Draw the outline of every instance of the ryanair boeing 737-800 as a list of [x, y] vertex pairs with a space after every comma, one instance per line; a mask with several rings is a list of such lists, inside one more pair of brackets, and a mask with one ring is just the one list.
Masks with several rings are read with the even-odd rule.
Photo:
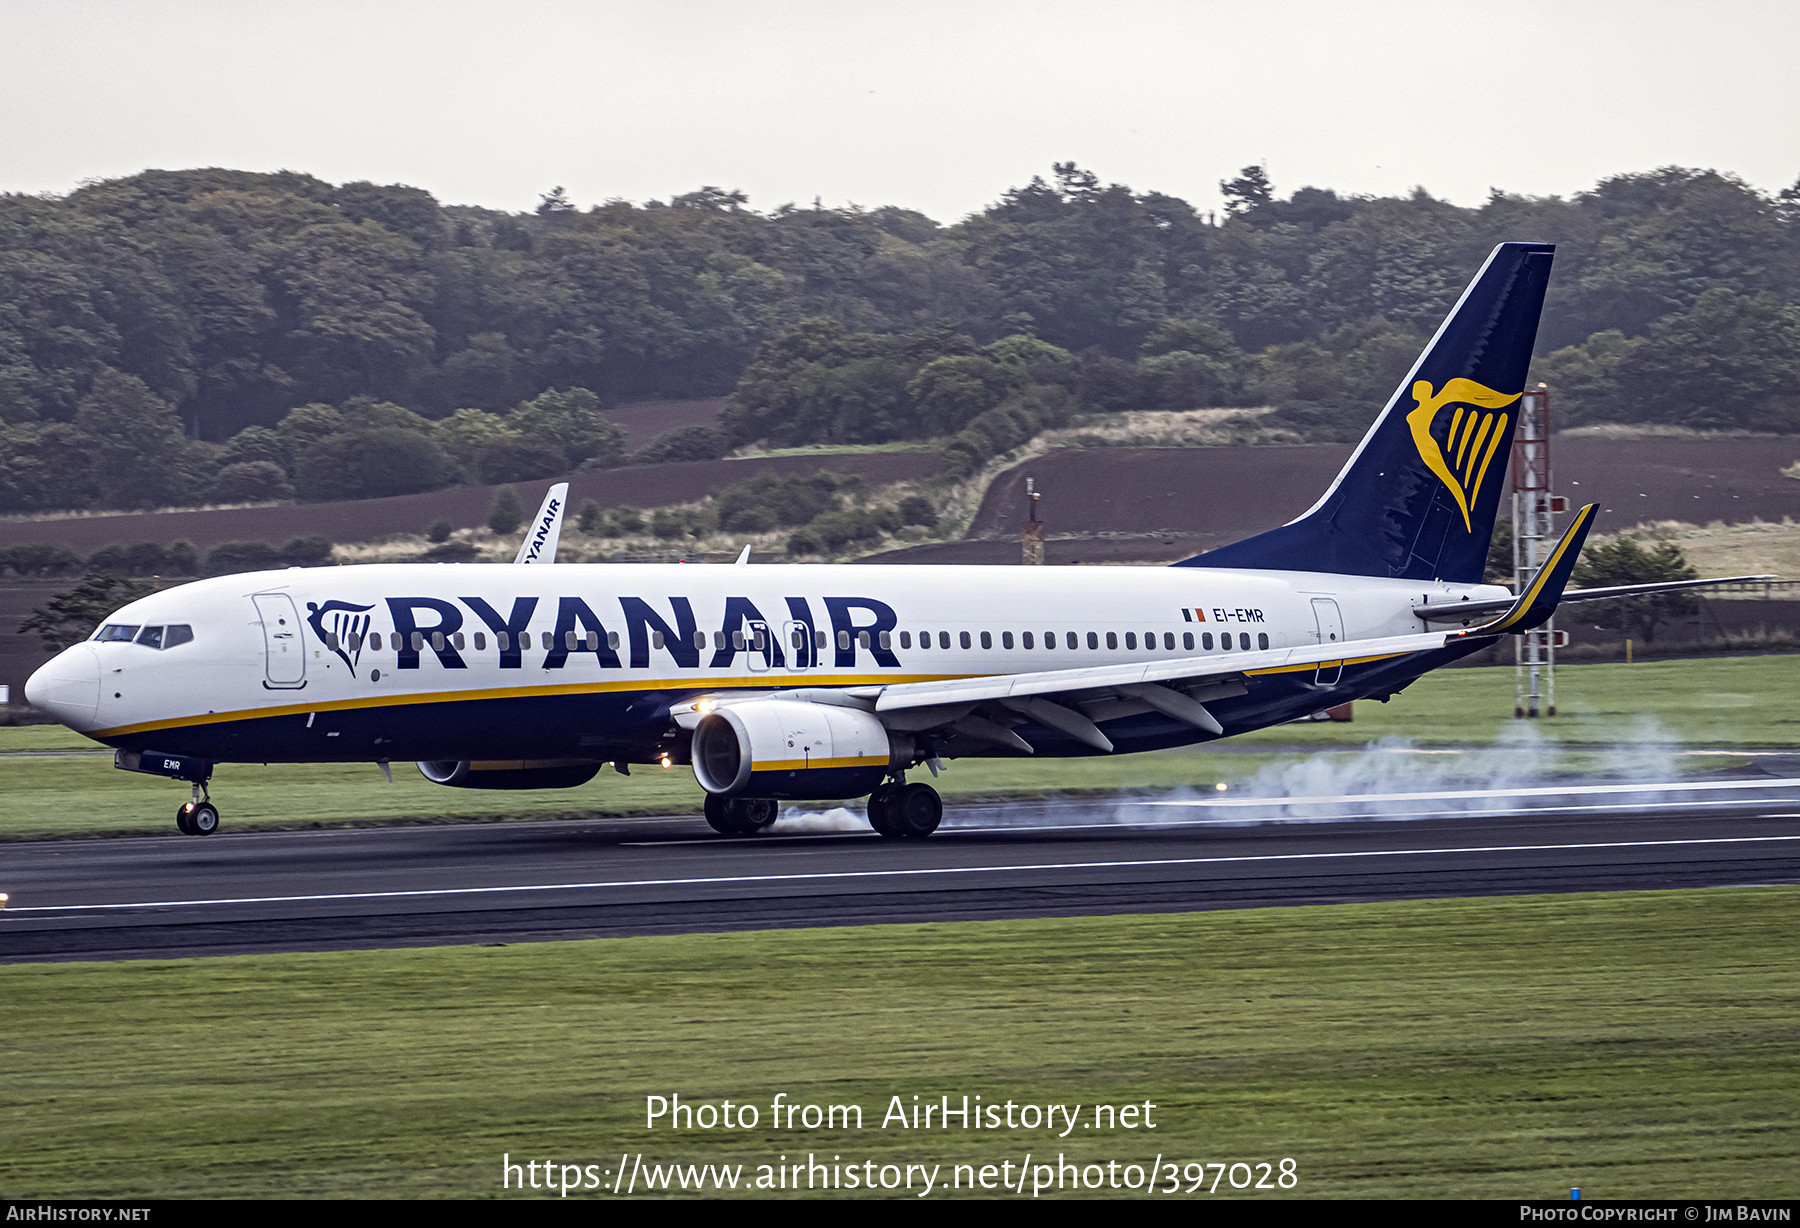
[[1554, 248], [1511, 242], [1497, 246], [1324, 496], [1290, 524], [1166, 568], [747, 565], [625, 566], [554, 564], [565, 487], [553, 490], [515, 565], [399, 564], [238, 574], [189, 583], [134, 602], [33, 674], [26, 697], [71, 727], [117, 749], [117, 766], [192, 782], [177, 822], [190, 835], [215, 831], [219, 814], [204, 792], [215, 762], [415, 762], [427, 779], [450, 787], [524, 789], [582, 786], [607, 765], [690, 763], [717, 831], [751, 833], [774, 821], [777, 799], [869, 797], [870, 824], [885, 836], [929, 836], [942, 814], [937, 792], [904, 773], [951, 757], [1110, 755], [1196, 743], [1285, 722], [1356, 698], [1386, 699], [1428, 671], [1547, 621], [1561, 600], [1595, 599], [1668, 586], [1563, 592], [1597, 508], [1583, 507], [1523, 593], [1481, 583]]

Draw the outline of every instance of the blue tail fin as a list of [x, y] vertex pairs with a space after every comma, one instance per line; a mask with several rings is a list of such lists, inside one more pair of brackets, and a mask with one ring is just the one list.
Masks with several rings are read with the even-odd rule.
[[1471, 583], [1481, 580], [1507, 463], [1554, 252], [1549, 244], [1508, 243], [1497, 246], [1327, 492], [1309, 511], [1285, 526], [1175, 564], [1179, 566], [1289, 570]]

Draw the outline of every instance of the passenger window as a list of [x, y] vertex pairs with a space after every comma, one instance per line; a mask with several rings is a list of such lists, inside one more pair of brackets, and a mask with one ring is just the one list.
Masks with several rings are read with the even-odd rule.
[[828, 646], [828, 633], [821, 629], [815, 631], [815, 645], [818, 650], [825, 650]]
[[1184, 650], [1191, 651], [1194, 649], [1195, 643], [1193, 632], [1183, 633], [1182, 642]]
[[477, 631], [474, 635], [474, 646], [477, 651], [485, 650], [486, 646], [485, 634]]
[[1257, 640], [1257, 645], [1259, 650], [1267, 650], [1269, 647], [1269, 638], [1267, 633], [1258, 633]]
[[881, 631], [878, 637], [878, 643], [881, 649], [886, 650], [891, 649], [892, 645], [892, 634], [888, 631]]
[[837, 634], [837, 647], [841, 650], [847, 650], [851, 647], [850, 638], [850, 633], [846, 630], [840, 630]]
[[[663, 649], [665, 645], [665, 637], [663, 632], [659, 630], [653, 630], [652, 635], [652, 647], [655, 649]], [[616, 639], [617, 633], [611, 633], [610, 638]], [[616, 647], [616, 643], [612, 646]]]
[[980, 633], [980, 642], [981, 646], [984, 650], [992, 648], [992, 637], [990, 632], [984, 631]]
[[1239, 646], [1241, 650], [1249, 651], [1251, 645], [1251, 641], [1249, 633], [1239, 633]]
[[424, 636], [422, 632], [414, 630], [411, 635], [411, 643], [413, 651], [417, 652], [422, 650], [424, 646]]
[[164, 631], [164, 626], [145, 626], [136, 637], [135, 643], [157, 649], [161, 649]]
[[1116, 650], [1118, 646], [1118, 638], [1116, 633], [1109, 631], [1106, 635], [1106, 645], [1109, 650]]
[[745, 649], [746, 645], [746, 639], [743, 631], [739, 630], [732, 633], [732, 646], [734, 650], [741, 651]]
[[1070, 631], [1065, 633], [1066, 644], [1069, 649], [1076, 649], [1079, 645], [1079, 639], [1077, 633]]
[[1099, 647], [1099, 638], [1096, 632], [1091, 631], [1087, 633], [1087, 645], [1090, 650], [1097, 650]]
[[553, 633], [549, 631], [545, 631], [541, 633], [541, 641], [542, 647], [546, 650], [551, 650], [555, 648], [555, 643]]
[[902, 631], [900, 637], [900, 642], [902, 649], [910, 649], [912, 646], [912, 637], [910, 632], [906, 631]]
[[166, 650], [192, 641], [194, 637], [190, 625], [179, 624], [169, 625], [166, 629], [162, 646]]
[[966, 631], [962, 631], [959, 636], [960, 646], [967, 651], [971, 646], [971, 638], [970, 633]]
[[1046, 650], [1054, 650], [1057, 646], [1057, 640], [1056, 633], [1052, 632], [1045, 632], [1043, 638], [1044, 646]]
[[1127, 632], [1125, 635], [1125, 645], [1128, 650], [1135, 650], [1137, 647], [1137, 637], [1135, 632]]
[[444, 634], [440, 631], [434, 631], [431, 636], [431, 642], [433, 650], [437, 652], [444, 652], [446, 642]]
[[1025, 650], [1030, 650], [1034, 648], [1034, 636], [1032, 632], [1027, 631], [1022, 634], [1022, 648]]
[[1165, 650], [1173, 650], [1175, 646], [1175, 640], [1174, 633], [1170, 632], [1164, 632], [1164, 646]]
[[707, 640], [706, 633], [702, 631], [695, 631], [693, 639], [694, 647], [698, 650], [705, 649]]
[[871, 648], [871, 637], [869, 632], [865, 630], [857, 633], [857, 641], [860, 648], [867, 650]]
[[453, 642], [456, 649], [460, 651], [464, 649], [466, 645], [464, 633], [458, 632], [453, 634]]
[[[610, 649], [616, 651], [620, 643], [620, 636], [618, 632], [608, 632], [607, 637], [607, 644]], [[598, 638], [597, 633], [589, 633], [590, 649], [597, 644]], [[661, 638], [659, 633], [657, 639]]]
[[1202, 633], [1202, 648], [1209, 651], [1213, 649], [1214, 645], [1214, 638], [1211, 632]]
[[951, 640], [950, 633], [946, 631], [940, 631], [938, 634], [938, 645], [940, 649], [946, 650], [951, 647]]
[[104, 626], [95, 638], [99, 642], [129, 642], [134, 639], [139, 629], [138, 625], [125, 625], [114, 624]]
[[[495, 643], [497, 648], [502, 652], [509, 651], [510, 647], [510, 638], [509, 633], [503, 631], [495, 633]], [[522, 640], [521, 647], [525, 646]]]
[[1008, 631], [1002, 633], [1002, 647], [1007, 650], [1014, 649], [1014, 642], [1013, 633]]

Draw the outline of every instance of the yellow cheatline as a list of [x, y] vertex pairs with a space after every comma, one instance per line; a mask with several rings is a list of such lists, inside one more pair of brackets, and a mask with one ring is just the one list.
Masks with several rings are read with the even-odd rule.
[[883, 765], [889, 763], [889, 755], [883, 755], [821, 759], [797, 759], [752, 763], [752, 772], [794, 771], [800, 770]]
[[1413, 655], [1405, 652], [1398, 652], [1335, 660], [1331, 660], [1246, 670], [1249, 675], [1273, 674], [1335, 668], [1343, 666], [1356, 665]]
[[725, 678], [657, 678], [474, 690], [415, 692], [199, 714], [94, 730], [88, 736], [96, 738], [117, 737], [166, 729], [313, 713], [423, 704], [680, 688], [684, 690], [773, 689], [777, 680], [788, 686], [841, 687], [932, 681], [953, 681], [982, 675], [872, 675], [826, 676], [786, 674]]

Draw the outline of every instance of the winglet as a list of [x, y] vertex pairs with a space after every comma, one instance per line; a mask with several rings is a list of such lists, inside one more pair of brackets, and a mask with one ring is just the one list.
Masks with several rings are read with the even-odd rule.
[[741, 566], [748, 565], [751, 552], [751, 546], [747, 543], [743, 548], [736, 560], [736, 565]]
[[515, 559], [515, 564], [542, 563], [554, 563], [568, 494], [568, 483], [557, 483], [550, 488], [527, 536], [523, 542]]
[[1504, 614], [1491, 622], [1453, 633], [1446, 638], [1446, 644], [1473, 637], [1483, 637], [1528, 630], [1544, 624], [1555, 613], [1598, 509], [1598, 504], [1589, 504], [1581, 508], [1539, 571], [1535, 579]]

